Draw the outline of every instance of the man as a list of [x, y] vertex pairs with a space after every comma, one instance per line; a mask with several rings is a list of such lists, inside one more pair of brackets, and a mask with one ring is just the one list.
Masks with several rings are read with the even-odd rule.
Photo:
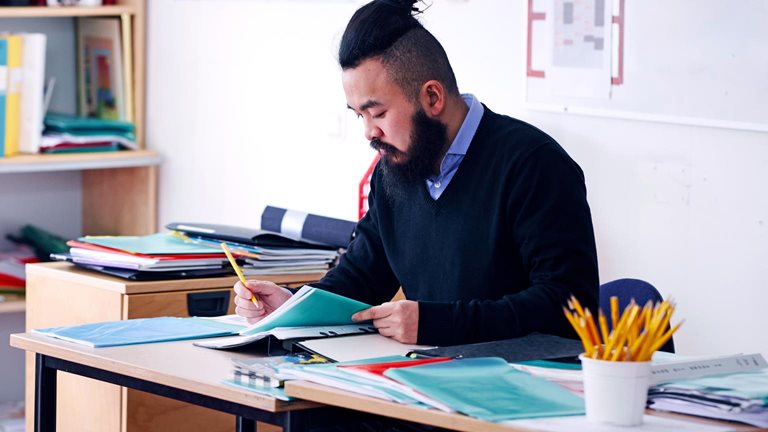
[[[375, 0], [359, 9], [348, 23], [338, 53], [347, 105], [362, 119], [369, 144], [382, 156], [373, 174], [369, 196], [370, 210], [357, 226], [355, 237], [339, 264], [314, 286], [378, 306], [355, 314], [353, 320], [372, 320], [380, 333], [402, 342], [435, 345], [450, 345], [511, 338], [534, 332], [573, 336], [561, 308], [572, 294], [593, 311], [597, 308], [598, 275], [594, 237], [582, 170], [551, 137], [527, 123], [491, 112], [473, 96], [460, 94], [448, 59], [440, 43], [414, 18], [414, 1]], [[237, 313], [255, 323], [291, 297], [291, 292], [270, 282], [249, 281], [246, 287], [235, 284]], [[407, 300], [389, 302], [401, 285]], [[261, 307], [250, 303], [251, 292], [259, 297]]]

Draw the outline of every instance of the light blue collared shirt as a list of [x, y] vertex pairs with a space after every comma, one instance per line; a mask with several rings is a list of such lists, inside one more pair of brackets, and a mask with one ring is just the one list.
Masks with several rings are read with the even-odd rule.
[[465, 155], [476, 132], [484, 112], [482, 104], [471, 94], [462, 94], [462, 98], [469, 108], [469, 110], [456, 136], [443, 159], [440, 166], [440, 171], [439, 175], [427, 178], [426, 183], [429, 194], [435, 201], [439, 198], [454, 176]]

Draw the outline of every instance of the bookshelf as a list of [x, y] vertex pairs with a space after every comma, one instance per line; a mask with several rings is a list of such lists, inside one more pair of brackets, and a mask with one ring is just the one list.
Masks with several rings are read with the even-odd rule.
[[[146, 37], [145, 0], [119, 0], [115, 6], [87, 7], [0, 7], [0, 28], [9, 32], [42, 32], [49, 36], [46, 54], [46, 76], [56, 76], [56, 81], [51, 110], [67, 113], [77, 113], [77, 56], [76, 19], [84, 17], [111, 17], [119, 19], [122, 36], [123, 74], [126, 78], [125, 93], [132, 104], [126, 106], [128, 116], [136, 125], [135, 131], [138, 150], [100, 153], [19, 155], [0, 159], [0, 220], [0, 238], [15, 231], [27, 222], [66, 237], [88, 234], [101, 235], [139, 235], [154, 232], [157, 228], [157, 174], [161, 159], [157, 152], [147, 149], [144, 129], [145, 107], [145, 43]], [[38, 308], [23, 300], [0, 302], [0, 336], [7, 338], [7, 333], [22, 331], [25, 319], [27, 329]], [[6, 382], [4, 398], [24, 398], [23, 379], [11, 382], [9, 377], [23, 376], [24, 356], [5, 345], [0, 347], [0, 362], [8, 372], [0, 380]], [[34, 373], [34, 358], [27, 358], [27, 373]], [[66, 313], [66, 308], [60, 308], [53, 313]], [[34, 413], [33, 406], [28, 405], [28, 413]], [[31, 416], [27, 422], [31, 431]]]
[[[80, 234], [106, 235], [127, 235], [152, 233], [156, 230], [157, 211], [156, 207], [157, 167], [162, 160], [156, 152], [146, 149], [144, 136], [145, 48], [145, 0], [119, 0], [117, 5], [94, 7], [0, 7], [0, 20], [8, 22], [53, 24], [55, 20], [74, 20], [80, 17], [114, 17], [120, 20], [124, 37], [129, 36], [123, 41], [124, 63], [131, 74], [126, 74], [126, 90], [130, 93], [133, 104], [129, 108], [129, 116], [136, 125], [136, 137], [139, 150], [115, 152], [47, 155], [22, 155], [0, 159], [0, 182], [4, 175], [12, 181], [19, 181], [18, 173], [39, 173], [42, 177], [48, 173], [78, 171], [80, 178], [73, 183], [79, 184], [78, 198], [81, 202], [79, 214], [75, 216], [82, 221]], [[23, 214], [16, 214], [3, 216], [12, 220], [24, 220]], [[47, 62], [51, 61], [52, 53], [49, 47]], [[52, 174], [47, 175], [54, 181], [59, 178]], [[58, 213], [56, 217], [66, 217]]]

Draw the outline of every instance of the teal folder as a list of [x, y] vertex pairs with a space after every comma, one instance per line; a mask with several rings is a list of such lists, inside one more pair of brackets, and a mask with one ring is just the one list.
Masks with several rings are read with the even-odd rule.
[[105, 347], [180, 340], [196, 339], [234, 335], [243, 327], [213, 322], [208, 320], [193, 318], [157, 317], [85, 324], [81, 325], [40, 329], [33, 329], [31, 332], [94, 347]]
[[253, 325], [240, 332], [241, 335], [250, 335], [270, 330], [277, 327], [321, 326], [354, 324], [350, 317], [355, 313], [370, 308], [368, 304], [326, 291], [309, 286], [304, 286], [285, 303], [265, 318]]
[[516, 419], [574, 415], [581, 415], [585, 413], [583, 399], [560, 386], [548, 381], [514, 369], [503, 359], [495, 357], [481, 357], [455, 360], [418, 366], [390, 369], [385, 372], [386, 376], [410, 387], [464, 414], [484, 420], [493, 422]]
[[89, 236], [78, 238], [79, 241], [120, 250], [132, 253], [150, 255], [183, 254], [200, 254], [223, 253], [221, 248], [200, 245], [182, 240], [168, 233], [157, 233], [155, 234], [140, 236]]

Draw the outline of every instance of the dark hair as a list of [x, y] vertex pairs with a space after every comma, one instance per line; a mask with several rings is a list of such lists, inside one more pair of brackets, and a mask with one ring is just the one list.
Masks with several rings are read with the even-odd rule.
[[414, 5], [418, 1], [410, 0], [374, 0], [357, 10], [348, 23], [341, 41], [338, 60], [342, 69], [354, 68], [370, 58], [379, 57], [395, 83], [408, 95], [416, 97], [422, 84], [431, 79], [440, 81], [449, 93], [455, 95], [459, 94], [455, 76], [443, 47], [435, 37], [413, 16], [421, 12]]

